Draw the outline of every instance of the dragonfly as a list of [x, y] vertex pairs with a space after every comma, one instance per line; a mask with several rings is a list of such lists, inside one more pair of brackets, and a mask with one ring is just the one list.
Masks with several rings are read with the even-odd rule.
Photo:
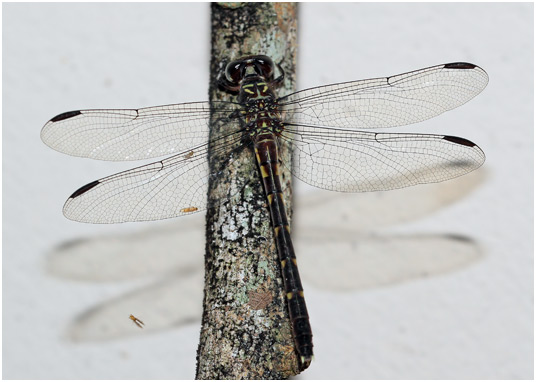
[[[308, 367], [313, 356], [312, 332], [290, 233], [279, 174], [281, 165], [287, 167], [294, 176], [311, 185], [324, 189], [345, 192], [383, 191], [421, 184], [445, 181], [473, 171], [485, 162], [485, 154], [476, 144], [464, 138], [441, 134], [386, 133], [367, 130], [402, 126], [424, 121], [462, 105], [480, 93], [488, 84], [488, 75], [482, 68], [470, 63], [458, 62], [439, 65], [392, 76], [326, 85], [277, 96], [277, 89], [284, 81], [284, 70], [267, 56], [255, 55], [236, 59], [228, 64], [218, 81], [221, 89], [237, 95], [236, 103], [223, 101], [184, 103], [136, 109], [103, 109], [70, 111], [53, 117], [42, 129], [41, 138], [51, 148], [70, 155], [110, 161], [140, 160], [168, 156], [164, 159], [91, 182], [75, 191], [67, 200], [63, 208], [64, 215], [71, 220], [92, 223], [114, 223], [165, 219], [192, 214], [207, 208], [208, 181], [221, 173], [209, 167], [208, 150], [231, 159], [234, 153], [247, 147], [254, 154], [270, 212], [295, 346], [301, 370]], [[225, 136], [214, 138], [209, 135], [209, 121], [217, 119], [233, 127]], [[292, 157], [292, 165], [280, 159], [279, 152], [288, 148]]]

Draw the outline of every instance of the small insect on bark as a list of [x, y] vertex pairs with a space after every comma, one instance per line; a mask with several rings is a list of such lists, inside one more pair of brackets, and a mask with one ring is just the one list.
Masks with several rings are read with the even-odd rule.
[[129, 317], [132, 321], [134, 323], [140, 328], [144, 328], [143, 327], [142, 325], [146, 325], [141, 320], [135, 317], [135, 316], [131, 314]]

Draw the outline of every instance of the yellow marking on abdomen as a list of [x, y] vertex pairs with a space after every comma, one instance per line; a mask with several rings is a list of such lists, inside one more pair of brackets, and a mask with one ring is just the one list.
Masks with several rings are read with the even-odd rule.
[[275, 166], [275, 172], [274, 170], [275, 175], [279, 176], [280, 174], [280, 167], [278, 163], [276, 163]]
[[292, 292], [288, 292], [287, 295], [286, 294], [288, 300], [292, 299], [293, 298], [293, 294]]
[[268, 200], [270, 205], [272, 204], [274, 196], [274, 194], [268, 194], [267, 197]]
[[274, 229], [276, 237], [278, 236], [281, 228], [280, 226], [276, 226], [278, 227], [274, 227]]
[[263, 178], [267, 178], [269, 175], [268, 171], [266, 170], [265, 165], [261, 165], [260, 168], [261, 170], [261, 174]]
[[286, 260], [282, 260], [281, 263], [283, 269], [286, 265]]

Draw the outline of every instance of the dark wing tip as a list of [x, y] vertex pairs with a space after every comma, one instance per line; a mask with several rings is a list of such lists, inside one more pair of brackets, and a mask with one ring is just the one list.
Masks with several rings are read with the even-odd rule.
[[56, 122], [64, 120], [70, 118], [74, 117], [81, 114], [81, 111], [79, 110], [75, 110], [77, 111], [71, 111], [62, 113], [56, 116], [49, 121], [54, 122]]
[[476, 144], [466, 139], [460, 137], [452, 136], [444, 136], [443, 139], [450, 142], [466, 146], [471, 147], [472, 147], [476, 146]]
[[81, 187], [72, 194], [69, 198], [69, 199], [73, 199], [83, 194], [96, 186], [100, 183], [97, 179], [96, 181], [94, 181]]
[[456, 62], [454, 63], [449, 63], [444, 65], [444, 68], [449, 69], [475, 69], [477, 66], [473, 64], [464, 62]]

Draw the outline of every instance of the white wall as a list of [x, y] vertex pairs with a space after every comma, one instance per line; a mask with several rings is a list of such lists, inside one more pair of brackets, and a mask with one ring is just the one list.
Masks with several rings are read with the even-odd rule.
[[[346, 225], [344, 219], [332, 223], [335, 233], [346, 227], [346, 242], [324, 240], [322, 252], [298, 250], [315, 338], [315, 360], [302, 378], [468, 378], [533, 378], [533, 5], [528, 3], [431, 4], [427, 3], [305, 4], [300, 4], [298, 88], [400, 73], [440, 63], [468, 60], [486, 69], [491, 80], [486, 90], [466, 106], [405, 130], [463, 136], [479, 144], [488, 157], [475, 184], [466, 191], [450, 186], [412, 188], [397, 194], [359, 194], [343, 200], [365, 208], [353, 216], [372, 223], [361, 242], [362, 228]], [[70, 222], [60, 214], [65, 198], [86, 182], [132, 167], [130, 163], [107, 163], [65, 156], [48, 149], [38, 138], [43, 123], [60, 112], [84, 108], [123, 108], [206, 100], [209, 52], [209, 4], [67, 4], [8, 4], [3, 5], [3, 288], [3, 377], [11, 379], [193, 379], [199, 329], [197, 297], [202, 291], [203, 216], [165, 222], [100, 226]], [[314, 216], [299, 210], [299, 199], [329, 201], [330, 196], [297, 185], [296, 216]], [[393, 206], [381, 217], [407, 209], [406, 224], [386, 217], [386, 227], [378, 228], [372, 220], [382, 206]], [[398, 255], [425, 249], [432, 255], [427, 265], [418, 259], [406, 270]], [[81, 237], [98, 239], [79, 251], [53, 251], [58, 245]], [[356, 277], [330, 275], [326, 251]], [[436, 205], [423, 207], [425, 199], [457, 192], [454, 204], [436, 200]], [[124, 253], [123, 235], [134, 234], [126, 243], [142, 238], [136, 253]], [[449, 245], [459, 248], [463, 260], [457, 265], [449, 264]], [[461, 247], [444, 237], [448, 232], [472, 239]], [[143, 332], [127, 320], [132, 312], [147, 323]], [[170, 253], [153, 253], [153, 242], [175, 246]], [[374, 252], [383, 247], [382, 257], [362, 257], [367, 248]], [[318, 207], [317, 216], [328, 216], [336, 207]], [[418, 240], [434, 233], [443, 239], [436, 241]], [[386, 250], [393, 253], [394, 270]], [[105, 242], [100, 235], [113, 235]], [[354, 255], [340, 254], [345, 248]], [[183, 271], [173, 269], [181, 262]], [[300, 231], [307, 238], [308, 229]]]

